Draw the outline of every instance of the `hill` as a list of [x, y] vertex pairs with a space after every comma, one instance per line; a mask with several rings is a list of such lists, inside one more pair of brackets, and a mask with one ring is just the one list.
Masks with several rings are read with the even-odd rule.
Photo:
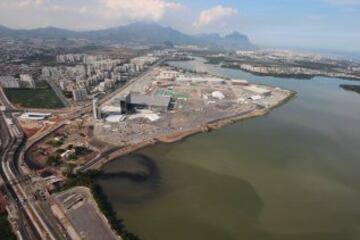
[[8, 28], [4, 26], [0, 26], [0, 38], [28, 39], [32, 38], [47, 39], [62, 39], [66, 38], [79, 39], [85, 39], [94, 42], [102, 42], [125, 43], [131, 42], [143, 44], [161, 44], [167, 41], [177, 45], [189, 45], [208, 46], [213, 48], [232, 49], [248, 49], [254, 47], [249, 40], [246, 35], [235, 32], [222, 38], [219, 34], [205, 34], [193, 36], [185, 34], [170, 27], [165, 27], [155, 23], [133, 23], [128, 25], [101, 30], [91, 31], [75, 31], [52, 27], [32, 29], [30, 30], [16, 30]]

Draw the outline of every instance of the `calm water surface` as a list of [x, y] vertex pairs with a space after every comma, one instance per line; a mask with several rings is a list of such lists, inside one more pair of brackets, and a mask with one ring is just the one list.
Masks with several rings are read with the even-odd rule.
[[[360, 95], [339, 88], [339, 84], [360, 84], [360, 82], [318, 77], [311, 80], [297, 80], [255, 76], [236, 70], [223, 69], [217, 66], [204, 64], [203, 58], [188, 62], [172, 63], [177, 66], [219, 74], [238, 79], [247, 79], [253, 82], [277, 86], [297, 91], [297, 96], [288, 103], [276, 109], [266, 116], [238, 123], [220, 130], [194, 136], [174, 144], [158, 144], [105, 165], [105, 174], [99, 181], [113, 204], [120, 217], [124, 218], [129, 230], [136, 233], [146, 240], [182, 240], [186, 239], [227, 240], [270, 240], [274, 239], [299, 240], [333, 240], [360, 239]], [[131, 178], [126, 173], [135, 173]]]

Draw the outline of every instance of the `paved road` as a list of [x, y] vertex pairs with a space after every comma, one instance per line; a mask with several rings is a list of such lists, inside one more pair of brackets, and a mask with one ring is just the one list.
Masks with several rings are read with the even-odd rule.
[[15, 110], [15, 108], [12, 104], [8, 99], [6, 96], [2, 87], [0, 87], [0, 103], [6, 107], [11, 110]]
[[[18, 230], [20, 235], [25, 239], [36, 240], [41, 238], [39, 236], [29, 220], [18, 198], [11, 185], [6, 184], [6, 188], [7, 196], [9, 200], [11, 205], [15, 206], [18, 214], [19, 222], [18, 220], [19, 226]], [[6, 126], [3, 113], [0, 117], [0, 135], [1, 143], [0, 151], [1, 161], [5, 161], [5, 158], [10, 148], [13, 143], [9, 132]], [[0, 173], [3, 179], [7, 179], [2, 168], [0, 168]]]
[[[10, 199], [14, 199], [19, 210], [20, 224], [19, 232], [24, 239], [44, 239], [44, 235], [46, 239], [69, 239], [62, 229], [60, 229], [54, 216], [49, 210], [49, 205], [37, 204], [31, 201], [32, 197], [33, 197], [31, 193], [32, 187], [31, 182], [19, 182], [14, 188], [14, 184], [8, 184], [9, 188]], [[11, 174], [17, 179], [24, 177], [20, 169], [18, 164], [23, 162], [24, 152], [29, 147], [29, 143], [24, 149], [23, 143], [23, 134], [18, 130], [16, 125], [14, 125], [14, 131], [18, 131], [18, 135], [15, 137], [11, 135], [4, 118], [4, 113], [1, 113], [0, 120], [0, 139], [1, 143], [0, 154], [2, 163], [0, 172], [3, 176], [4, 180], [10, 182], [14, 180], [7, 177]], [[146, 71], [130, 81], [123, 86], [101, 100], [102, 103], [111, 99], [124, 89], [138, 80], [145, 76], [156, 67], [163, 63], [166, 59], [165, 58], [160, 60]], [[8, 100], [2, 90], [0, 88], [0, 102], [11, 111], [15, 109]], [[85, 112], [91, 111], [91, 105], [89, 104], [88, 106], [71, 114], [70, 119], [73, 119], [78, 117]], [[53, 129], [43, 134], [32, 143], [35, 142], [51, 133]], [[19, 189], [26, 189], [26, 191], [22, 190], [22, 194], [19, 195]], [[12, 116], [8, 114], [10, 118]], [[24, 200], [21, 202], [18, 200]], [[55, 92], [57, 92], [55, 87]]]
[[32, 183], [30, 180], [22, 182], [21, 180], [26, 179], [18, 165], [18, 158], [24, 155], [21, 154], [21, 149], [23, 146], [24, 136], [15, 124], [11, 125], [6, 123], [5, 118], [12, 118], [11, 112], [0, 112], [0, 132], [1, 146], [0, 150], [1, 162], [0, 172], [7, 185], [8, 197], [13, 204], [17, 208], [19, 231], [16, 233], [25, 239], [69, 239], [58, 224], [55, 218], [49, 208], [45, 208], [33, 201], [34, 192], [32, 190]]

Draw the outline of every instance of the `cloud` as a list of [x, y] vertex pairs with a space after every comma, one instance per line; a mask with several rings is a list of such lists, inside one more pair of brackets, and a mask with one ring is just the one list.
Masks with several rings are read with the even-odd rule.
[[166, 1], [168, 0], [93, 0], [86, 3], [83, 1], [72, 1], [68, 0], [64, 1], [56, 0], [0, 0], [0, 7], [4, 9], [19, 10], [35, 9], [45, 11], [76, 13], [101, 18], [119, 20], [124, 22], [145, 20], [158, 21], [162, 19], [167, 10], [181, 8], [182, 4]]
[[230, 7], [225, 7], [221, 5], [219, 5], [210, 9], [204, 10], [201, 12], [197, 20], [195, 21], [193, 25], [198, 28], [201, 27], [205, 26], [218, 21], [224, 18], [237, 14], [237, 10]]
[[100, 7], [104, 10], [98, 12], [101, 16], [109, 18], [117, 18], [131, 20], [145, 20], [158, 21], [162, 19], [166, 11], [170, 9], [174, 9], [181, 8], [181, 4], [177, 3], [168, 2], [164, 0], [99, 0]]
[[44, 4], [44, 0], [2, 0], [0, 1], [0, 5], [1, 7], [14, 8], [18, 8], [33, 7], [40, 6]]
[[322, 0], [328, 3], [339, 5], [360, 5], [360, 0]]

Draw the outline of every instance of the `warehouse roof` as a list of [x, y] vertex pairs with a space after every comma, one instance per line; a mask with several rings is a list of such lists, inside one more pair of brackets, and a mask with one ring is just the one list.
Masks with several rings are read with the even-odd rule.
[[167, 107], [169, 106], [171, 101], [171, 97], [163, 96], [158, 96], [154, 95], [154, 96], [145, 95], [137, 93], [130, 93], [127, 100], [129, 104], [144, 105], [162, 107]]

